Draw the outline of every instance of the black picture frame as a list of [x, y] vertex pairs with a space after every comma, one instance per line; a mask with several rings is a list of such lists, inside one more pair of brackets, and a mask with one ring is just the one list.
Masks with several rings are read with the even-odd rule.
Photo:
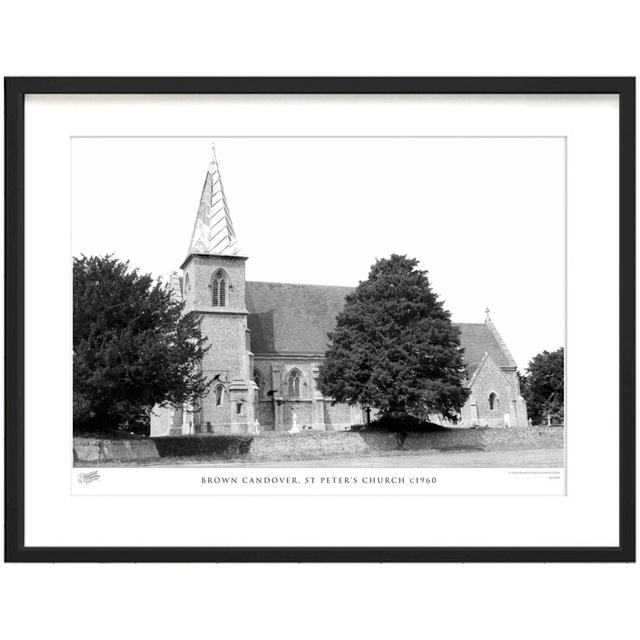
[[[635, 562], [635, 556], [635, 249], [635, 77], [228, 77], [5, 77], [5, 497], [5, 561], [12, 562]], [[620, 544], [614, 547], [233, 547], [26, 547], [24, 539], [24, 318], [24, 224], [25, 96], [29, 94], [524, 94], [616, 94], [619, 99], [620, 344], [619, 520]]]

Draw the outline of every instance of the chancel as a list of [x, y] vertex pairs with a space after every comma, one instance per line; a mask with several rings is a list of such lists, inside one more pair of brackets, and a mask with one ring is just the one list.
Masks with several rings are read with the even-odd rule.
[[[235, 233], [214, 149], [206, 175], [187, 256], [179, 270], [172, 273], [170, 281], [174, 297], [185, 302], [185, 313], [194, 312], [200, 317], [202, 331], [210, 346], [201, 364], [203, 372], [213, 382], [208, 393], [197, 406], [181, 408], [166, 406], [154, 408], [151, 418], [151, 436], [202, 433], [255, 433], [261, 431], [344, 430], [367, 421], [362, 407], [336, 403], [322, 394], [318, 385], [319, 369], [328, 346], [328, 335], [334, 328], [337, 314], [342, 310], [350, 287], [245, 281], [245, 262]], [[436, 415], [430, 417], [431, 421], [449, 426], [523, 427], [528, 425], [526, 406], [520, 390], [516, 364], [486, 309], [484, 323], [457, 323], [464, 355], [464, 383], [471, 391], [455, 425]]]

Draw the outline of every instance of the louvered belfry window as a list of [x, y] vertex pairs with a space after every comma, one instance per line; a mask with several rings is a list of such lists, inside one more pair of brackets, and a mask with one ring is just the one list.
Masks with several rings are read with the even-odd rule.
[[214, 307], [224, 307], [226, 304], [226, 281], [224, 272], [221, 269], [214, 274], [212, 281], [212, 303]]

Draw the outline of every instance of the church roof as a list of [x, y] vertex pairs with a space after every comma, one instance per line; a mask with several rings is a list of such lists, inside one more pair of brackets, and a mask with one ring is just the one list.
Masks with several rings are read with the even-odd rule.
[[247, 281], [246, 286], [246, 305], [249, 312], [248, 327], [251, 331], [251, 350], [257, 354], [317, 354], [324, 355], [328, 341], [327, 334], [334, 329], [336, 316], [343, 309], [346, 295], [354, 290], [350, 287], [345, 287]]
[[223, 187], [219, 168], [214, 148], [212, 146], [212, 159], [207, 171], [205, 179], [189, 248], [188, 255], [196, 253], [205, 254], [232, 255], [239, 255], [240, 249], [236, 237]]
[[499, 367], [510, 367], [515, 365], [504, 351], [496, 338], [495, 334], [486, 323], [455, 323], [460, 330], [460, 339], [461, 345], [464, 349], [464, 360], [470, 377], [481, 363], [487, 353]]
[[[353, 287], [257, 282], [247, 281], [246, 286], [246, 305], [249, 312], [248, 327], [251, 331], [251, 349], [254, 354], [263, 355], [280, 354], [284, 355], [305, 354], [323, 356], [328, 346], [327, 334], [334, 329], [336, 316], [343, 308], [346, 295], [353, 291]], [[486, 323], [455, 323], [460, 330], [465, 364], [471, 377], [487, 353], [502, 368], [516, 365], [496, 338], [497, 332]]]

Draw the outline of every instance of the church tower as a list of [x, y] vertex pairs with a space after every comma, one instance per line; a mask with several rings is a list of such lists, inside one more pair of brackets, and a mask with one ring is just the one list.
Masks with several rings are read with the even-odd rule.
[[199, 316], [202, 334], [207, 338], [209, 349], [202, 360], [202, 369], [207, 378], [213, 381], [207, 396], [201, 399], [200, 409], [194, 412], [195, 431], [222, 433], [242, 433], [250, 431], [254, 421], [253, 398], [255, 387], [252, 374], [253, 368], [245, 300], [245, 257], [240, 253], [221, 179], [220, 172], [214, 149], [205, 179], [187, 257], [181, 267], [183, 271], [183, 298], [185, 302], [185, 313], [192, 312]]

